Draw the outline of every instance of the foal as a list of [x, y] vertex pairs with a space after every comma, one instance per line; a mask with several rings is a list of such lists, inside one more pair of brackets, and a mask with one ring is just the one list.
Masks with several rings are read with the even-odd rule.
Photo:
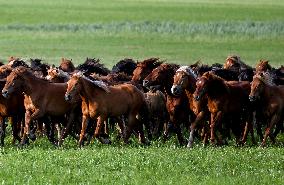
[[75, 98], [81, 97], [82, 101], [82, 111], [83, 115], [82, 120], [82, 125], [80, 137], [79, 142], [79, 146], [82, 146], [83, 138], [85, 134], [87, 123], [90, 118], [94, 119], [98, 118], [96, 128], [94, 135], [95, 137], [100, 139], [101, 142], [106, 143], [110, 143], [110, 141], [100, 137], [102, 125], [107, 118], [111, 116], [118, 117], [124, 115], [128, 118], [128, 126], [125, 131], [124, 136], [124, 142], [127, 143], [133, 129], [137, 131], [140, 137], [140, 142], [145, 143], [146, 141], [144, 135], [142, 123], [135, 117], [140, 114], [147, 108], [145, 99], [143, 93], [134, 86], [130, 84], [123, 84], [115, 86], [106, 86], [103, 82], [97, 81], [93, 81], [87, 78], [79, 73], [75, 73], [67, 83], [68, 87], [65, 96], [65, 101], [70, 101]]

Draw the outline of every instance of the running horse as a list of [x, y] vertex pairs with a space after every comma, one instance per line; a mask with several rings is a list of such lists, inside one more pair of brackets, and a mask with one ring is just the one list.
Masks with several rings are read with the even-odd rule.
[[[232, 130], [233, 134], [235, 135], [237, 144], [241, 144], [245, 142], [248, 130], [252, 135], [252, 139], [254, 143], [252, 124], [252, 113], [251, 106], [249, 100], [250, 87], [250, 83], [246, 81], [239, 82], [237, 81], [227, 81], [217, 76], [211, 72], [206, 72], [200, 77], [196, 83], [196, 89], [194, 93], [194, 98], [198, 101], [202, 101], [203, 98], [207, 98], [207, 104], [211, 115], [210, 126], [210, 138], [212, 145], [217, 138], [217, 141], [220, 145], [222, 140], [217, 137], [216, 131], [217, 127], [221, 133], [221, 136], [225, 134], [229, 137], [228, 129]], [[226, 124], [222, 123], [226, 120]]]
[[80, 73], [75, 73], [67, 83], [68, 85], [67, 90], [65, 94], [65, 101], [71, 101], [75, 98], [80, 97], [82, 98], [82, 114], [83, 112], [81, 132], [79, 142], [79, 146], [82, 146], [83, 142], [83, 138], [85, 134], [87, 123], [90, 118], [97, 119], [97, 123], [94, 135], [97, 138], [103, 143], [110, 143], [109, 140], [104, 138], [100, 135], [103, 123], [109, 116], [118, 117], [124, 115], [128, 120], [128, 125], [126, 129], [122, 129], [124, 132], [124, 142], [127, 143], [130, 136], [133, 130], [137, 132], [141, 143], [146, 143], [146, 140], [144, 136], [143, 127], [142, 123], [135, 117], [145, 113], [146, 103], [143, 93], [134, 86], [130, 84], [124, 84], [113, 86], [106, 86], [103, 82], [97, 81], [93, 81], [89, 79]]
[[[69, 115], [68, 123], [61, 134], [61, 137], [58, 144], [61, 145], [69, 130], [72, 122], [75, 115], [74, 111], [80, 101], [66, 102], [64, 98], [65, 92], [67, 88], [67, 84], [61, 83], [52, 83], [44, 79], [39, 78], [34, 75], [30, 69], [21, 66], [13, 70], [7, 78], [7, 81], [2, 91], [2, 95], [7, 98], [13, 93], [24, 93], [25, 121], [25, 126], [21, 144], [22, 145], [26, 144], [29, 138], [33, 140], [35, 139], [35, 135], [31, 132], [30, 127], [31, 122], [38, 119], [43, 118], [46, 116], [52, 116], [57, 117], [62, 116]], [[49, 129], [48, 133], [52, 132], [51, 125], [46, 124], [47, 129]], [[48, 139], [55, 144], [54, 137], [49, 137]]]
[[169, 115], [169, 120], [171, 124], [169, 124], [165, 127], [164, 134], [164, 140], [168, 138], [168, 133], [171, 127], [177, 136], [180, 145], [184, 145], [185, 140], [182, 135], [181, 125], [183, 122], [186, 126], [189, 121], [189, 115], [192, 115], [189, 109], [188, 100], [184, 92], [178, 96], [175, 96], [171, 91], [173, 81], [173, 77], [176, 71], [180, 65], [163, 63], [152, 71], [143, 81], [143, 86], [147, 88], [159, 89], [165, 93], [166, 97], [166, 108]]
[[260, 73], [255, 75], [251, 84], [251, 91], [249, 97], [250, 101], [254, 102], [257, 101], [261, 103], [260, 107], [259, 107], [261, 112], [260, 112], [268, 122], [265, 132], [265, 134], [261, 144], [263, 147], [266, 145], [267, 137], [269, 136], [273, 143], [275, 142], [275, 138], [278, 131], [279, 132], [278, 128], [276, 127], [275, 134], [271, 134], [271, 130], [276, 126], [282, 126], [278, 124], [283, 124], [284, 108], [284, 86], [277, 86], [274, 84], [270, 74], [268, 73]]
[[193, 94], [196, 88], [196, 86], [197, 76], [193, 70], [190, 66], [181, 66], [176, 72], [174, 76], [174, 79], [173, 84], [171, 89], [173, 94], [178, 96], [184, 92], [186, 93], [190, 107], [190, 108], [194, 113], [196, 116], [195, 120], [191, 123], [190, 128], [190, 135], [188, 141], [187, 147], [192, 147], [194, 138], [194, 134], [197, 126], [202, 126], [204, 134], [202, 135], [204, 136], [203, 141], [204, 145], [206, 144], [207, 138], [208, 129], [206, 123], [206, 122], [209, 118], [210, 114], [208, 109], [207, 106], [207, 99], [205, 98], [201, 101], [195, 101], [193, 97]]

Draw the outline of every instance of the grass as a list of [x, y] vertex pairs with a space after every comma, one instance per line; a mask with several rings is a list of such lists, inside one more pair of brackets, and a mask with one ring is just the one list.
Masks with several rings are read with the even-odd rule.
[[[239, 54], [244, 61], [253, 66], [260, 59], [269, 59], [272, 65], [279, 66], [283, 63], [284, 34], [284, 2], [280, 0], [239, 1], [233, 0], [123, 0], [80, 0], [48, 0], [12, 0], [6, 1], [0, 0], [0, 59], [5, 62], [9, 56], [16, 56], [26, 58], [42, 58], [45, 62], [57, 64], [62, 57], [72, 58], [75, 64], [83, 62], [86, 57], [93, 57], [100, 58], [107, 67], [111, 67], [120, 59], [128, 57], [138, 60], [155, 56], [172, 63], [185, 64], [190, 64], [199, 59], [208, 64], [217, 62], [223, 63], [228, 54]], [[238, 148], [231, 145], [227, 147], [201, 147], [199, 143], [191, 150], [177, 147], [174, 139], [164, 144], [160, 142], [153, 142], [151, 146], [144, 148], [135, 143], [129, 146], [124, 146], [119, 143], [115, 143], [111, 146], [103, 146], [97, 142], [82, 149], [78, 149], [74, 140], [70, 139], [65, 143], [63, 148], [57, 149], [51, 146], [45, 138], [41, 138], [26, 148], [21, 150], [11, 145], [10, 135], [6, 140], [6, 146], [0, 149], [0, 183], [5, 184], [283, 184], [284, 160], [284, 153], [283, 146], [270, 146], [264, 149], [250, 146]]]

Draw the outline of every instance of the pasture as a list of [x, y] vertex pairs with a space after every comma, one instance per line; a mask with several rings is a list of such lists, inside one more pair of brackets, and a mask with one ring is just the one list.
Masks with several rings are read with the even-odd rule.
[[[40, 58], [51, 64], [58, 64], [62, 57], [72, 58], [75, 64], [82, 63], [86, 57], [93, 57], [100, 58], [105, 65], [110, 68], [120, 59], [128, 57], [138, 60], [150, 57], [159, 57], [167, 62], [189, 65], [200, 59], [204, 64], [223, 63], [228, 54], [238, 54], [248, 64], [254, 66], [259, 59], [268, 59], [273, 66], [280, 66], [283, 62], [284, 34], [284, 2], [279, 0], [242, 1], [224, 0], [211, 1], [207, 0], [196, 1], [192, 0], [119, 0], [115, 1], [107, 0], [102, 1], [82, 0], [56, 0], [45, 1], [27, 0], [20, 1], [14, 0], [6, 1], [0, 0], [0, 60], [6, 62], [9, 56], [21, 57], [25, 59], [32, 58]], [[23, 150], [11, 145], [11, 139], [10, 132], [5, 142], [6, 146], [0, 149], [0, 183], [5, 184], [283, 184], [284, 163], [283, 134], [279, 136], [277, 145], [260, 148], [248, 144], [244, 147], [235, 147], [233, 142], [226, 147], [202, 147], [200, 141], [191, 149], [179, 147], [174, 138], [165, 143], [158, 141], [153, 142], [151, 146], [143, 147], [138, 144], [136, 139], [128, 146], [115, 142], [111, 146], [101, 144], [97, 141], [88, 146], [78, 149], [76, 141], [68, 137], [62, 148], [54, 148], [45, 137], [39, 139]]]

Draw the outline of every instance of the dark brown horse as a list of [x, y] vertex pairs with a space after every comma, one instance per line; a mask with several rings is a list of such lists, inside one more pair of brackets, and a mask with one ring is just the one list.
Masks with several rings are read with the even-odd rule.
[[267, 138], [269, 135], [273, 143], [275, 142], [275, 136], [271, 132], [274, 127], [280, 124], [283, 124], [284, 108], [284, 86], [277, 86], [273, 83], [273, 79], [271, 77], [269, 73], [260, 73], [255, 75], [251, 84], [251, 91], [249, 97], [252, 102], [257, 101], [261, 103], [260, 107], [259, 105], [260, 112], [263, 116], [263, 120], [264, 119], [268, 121], [263, 140], [261, 146], [265, 146], [266, 144]]
[[181, 125], [183, 122], [186, 126], [187, 125], [189, 121], [189, 116], [190, 112], [188, 104], [188, 100], [184, 92], [180, 96], [176, 96], [172, 94], [171, 89], [173, 81], [173, 77], [176, 71], [179, 67], [178, 65], [174, 64], [168, 64], [164, 63], [159, 66], [152, 71], [143, 81], [143, 85], [148, 88], [150, 88], [159, 89], [165, 93], [166, 97], [166, 107], [169, 115], [170, 123], [166, 128], [165, 132], [164, 133], [164, 139], [168, 138], [169, 127], [172, 123], [173, 129], [173, 130], [177, 135], [180, 145], [184, 145], [184, 139], [182, 135], [181, 129]]
[[[215, 75], [211, 72], [205, 72], [199, 79], [196, 83], [196, 89], [194, 93], [194, 98], [198, 101], [202, 100], [203, 98], [207, 98], [208, 104], [208, 108], [211, 114], [210, 126], [211, 128], [211, 143], [215, 143], [215, 137], [220, 145], [221, 141], [216, 134], [216, 127], [224, 134], [228, 135], [228, 129], [232, 130], [233, 133], [236, 137], [236, 142], [239, 143], [242, 135], [243, 129], [247, 131], [246, 127], [251, 128], [248, 130], [252, 131], [252, 111], [250, 107], [249, 97], [250, 87], [250, 82], [237, 82], [235, 81], [227, 82], [223, 79]], [[242, 142], [245, 142], [246, 134], [244, 132]], [[225, 121], [229, 123], [221, 123]]]
[[94, 119], [98, 119], [95, 132], [95, 137], [100, 139], [100, 141], [104, 143], [109, 143], [110, 141], [105, 139], [100, 136], [102, 125], [107, 118], [111, 116], [118, 117], [123, 115], [128, 118], [128, 126], [125, 131], [124, 138], [124, 142], [127, 143], [133, 129], [139, 134], [141, 142], [144, 143], [146, 142], [144, 135], [142, 123], [136, 118], [146, 107], [145, 99], [143, 93], [134, 86], [130, 84], [125, 84], [114, 86], [107, 86], [103, 83], [98, 81], [93, 81], [87, 78], [81, 74], [74, 74], [68, 82], [68, 87], [64, 98], [68, 101], [72, 101], [72, 99], [80, 97], [82, 98], [82, 111], [83, 115], [82, 122], [82, 127], [80, 136], [79, 145], [82, 146], [83, 138], [85, 134], [87, 123], [90, 118]]
[[70, 113], [70, 116], [67, 124], [63, 132], [59, 141], [59, 144], [61, 144], [67, 133], [70, 127], [74, 116], [74, 112], [73, 112], [80, 101], [74, 101], [75, 103], [66, 102], [64, 98], [65, 92], [67, 88], [67, 84], [61, 83], [51, 83], [46, 80], [38, 78], [32, 73], [32, 71], [24, 67], [18, 67], [13, 70], [7, 78], [7, 81], [2, 91], [2, 95], [7, 98], [13, 93], [24, 93], [25, 119], [25, 126], [23, 136], [21, 143], [22, 145], [26, 143], [28, 137], [31, 139], [35, 139], [35, 135], [31, 134], [30, 126], [31, 122], [38, 119], [48, 115], [51, 116], [63, 116]]

